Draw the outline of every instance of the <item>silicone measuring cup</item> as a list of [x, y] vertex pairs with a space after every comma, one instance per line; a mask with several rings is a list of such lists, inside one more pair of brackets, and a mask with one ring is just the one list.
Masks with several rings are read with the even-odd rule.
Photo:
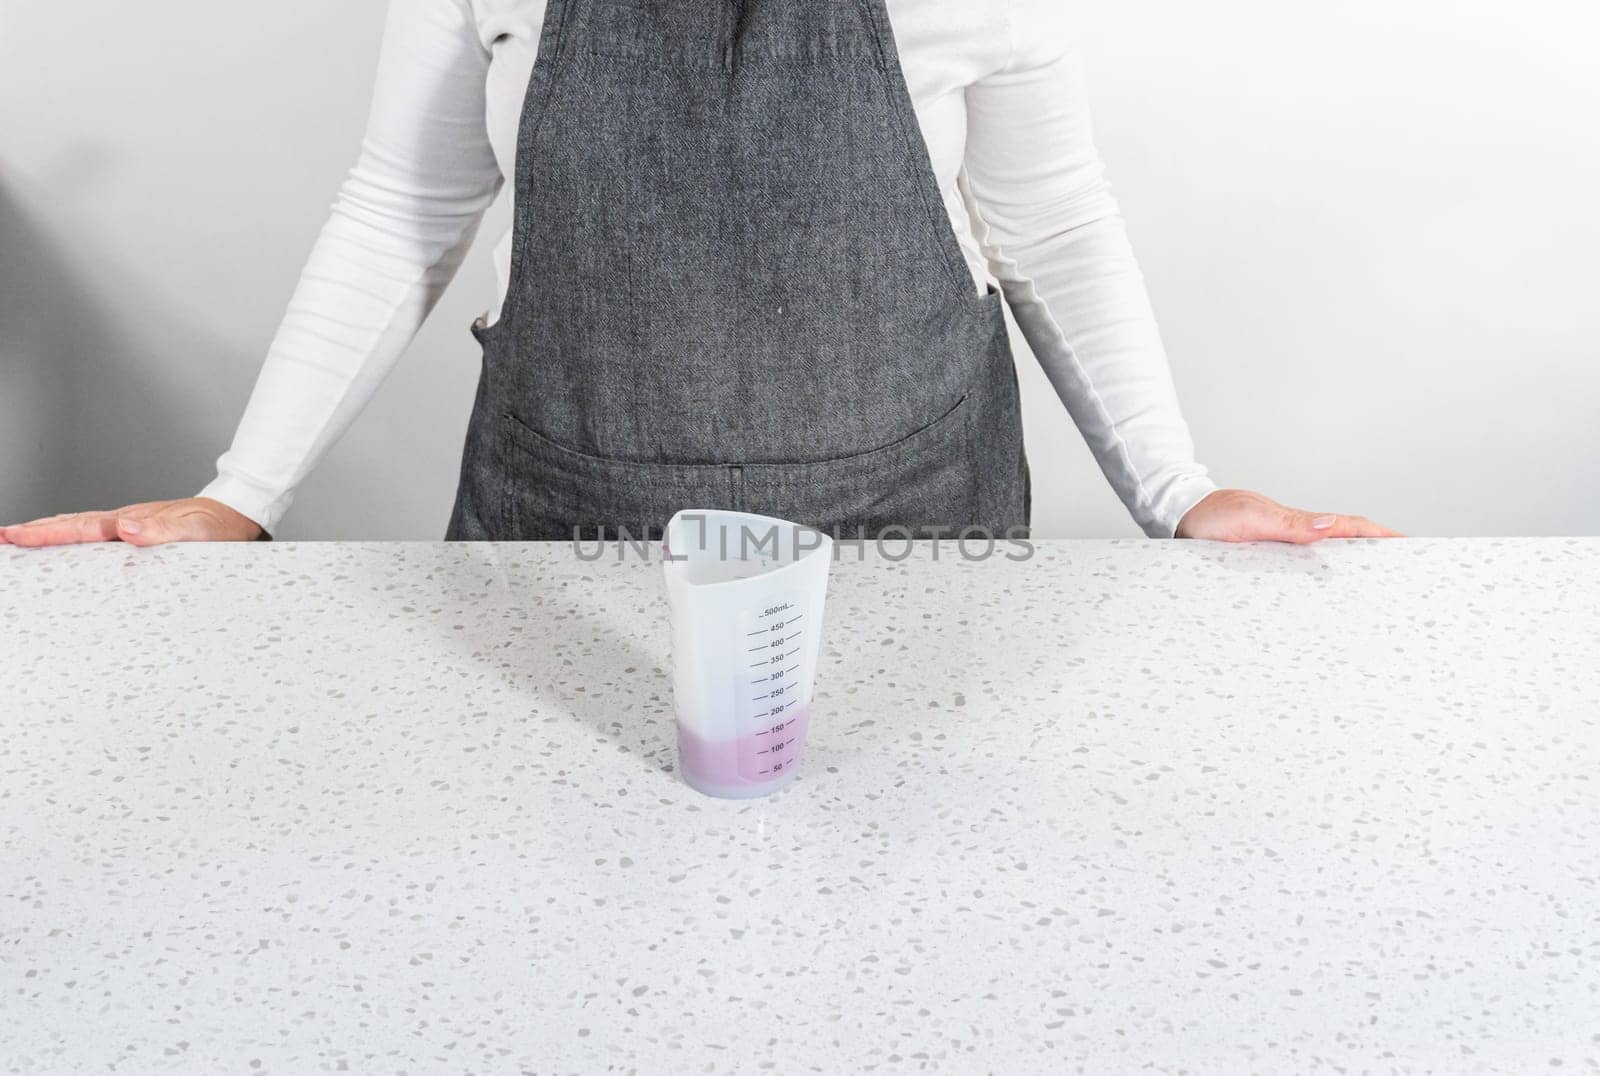
[[672, 518], [665, 531], [664, 574], [672, 631], [674, 698], [678, 732], [680, 772], [691, 787], [711, 796], [739, 799], [767, 795], [790, 783], [798, 771], [805, 744], [833, 542], [826, 534], [781, 519], [717, 510], [683, 510]]

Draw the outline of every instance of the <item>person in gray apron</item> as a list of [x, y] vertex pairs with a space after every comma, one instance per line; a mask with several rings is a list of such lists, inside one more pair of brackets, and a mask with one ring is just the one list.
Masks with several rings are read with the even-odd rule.
[[557, 539], [654, 534], [682, 507], [725, 508], [792, 519], [849, 538], [893, 533], [937, 537], [980, 529], [996, 536], [1026, 536], [1030, 503], [1016, 379], [999, 293], [978, 295], [945, 212], [881, 0], [832, 0], [826, 3], [554, 2], [549, 7], [522, 115], [517, 158], [512, 264], [505, 304], [494, 326], [474, 325], [484, 359], [447, 538], [458, 540]]
[[[447, 537], [460, 540], [653, 536], [676, 509], [728, 508], [784, 517], [848, 537], [1025, 536], [1031, 503], [1015, 376], [998, 291], [978, 291], [950, 220], [901, 65], [884, 0], [552, 0], [538, 6], [538, 53], [523, 99], [516, 156], [511, 268], [499, 319], [475, 327], [484, 357]], [[357, 383], [342, 340], [317, 337], [325, 349], [271, 355], [233, 448], [200, 496], [59, 516], [0, 528], [0, 542], [26, 547], [112, 539], [134, 544], [263, 538], [280, 514], [304, 461], [323, 449]], [[1358, 516], [1316, 515], [1191, 475], [1189, 493], [1209, 486], [1177, 519], [1157, 518], [1148, 502], [1140, 525], [1154, 536], [1301, 542], [1396, 533]], [[482, 171], [461, 190], [445, 168], [419, 189], [379, 190], [379, 197], [411, 203], [416, 233], [436, 234], [428, 209], [492, 195]], [[469, 54], [513, 33], [517, 20], [486, 19], [465, 42], [449, 28], [420, 56], [482, 76]], [[366, 220], [374, 236], [331, 242], [315, 272], [343, 272], [339, 241], [357, 247], [356, 262], [387, 242], [424, 259], [398, 272], [429, 275], [441, 255], [411, 233], [397, 240]], [[380, 253], [334, 293], [354, 303], [371, 299], [362, 271], [387, 295], [392, 268]], [[299, 310], [300, 322], [337, 320], [337, 297]], [[1123, 444], [1123, 500], [1143, 490]], [[1165, 436], [1171, 446], [1188, 440], [1171, 406]], [[484, 140], [461, 150], [497, 161], [493, 147]], [[293, 398], [298, 371], [310, 423]], [[460, 122], [447, 107], [430, 125]], [[382, 333], [361, 345], [371, 362]], [[424, 287], [398, 303], [429, 299]], [[454, 18], [442, 5], [427, 18]]]

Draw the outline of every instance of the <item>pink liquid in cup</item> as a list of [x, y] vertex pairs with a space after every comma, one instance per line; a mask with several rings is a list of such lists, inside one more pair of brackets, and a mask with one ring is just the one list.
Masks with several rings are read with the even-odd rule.
[[684, 779], [693, 787], [710, 795], [735, 797], [759, 795], [793, 777], [802, 759], [809, 714], [806, 708], [797, 706], [790, 715], [735, 739], [707, 740], [686, 727], [682, 721], [678, 723], [679, 760]]

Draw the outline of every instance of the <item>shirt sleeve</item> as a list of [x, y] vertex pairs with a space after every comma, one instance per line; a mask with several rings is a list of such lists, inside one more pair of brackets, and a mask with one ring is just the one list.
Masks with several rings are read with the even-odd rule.
[[1196, 459], [1145, 285], [1093, 140], [1081, 67], [1066, 45], [1056, 0], [1012, 0], [1009, 6], [1012, 47], [1007, 64], [967, 88], [968, 135], [962, 182], [979, 242], [1028, 343], [1121, 500], [1147, 536], [1171, 537], [1186, 511], [1216, 487]]
[[229, 505], [271, 532], [277, 527], [297, 487], [368, 402], [454, 276], [502, 180], [485, 127], [485, 86], [489, 55], [476, 32], [470, 0], [390, 0], [371, 111], [360, 153], [314, 246], [269, 351], [230, 449], [218, 460], [218, 476], [200, 493]]

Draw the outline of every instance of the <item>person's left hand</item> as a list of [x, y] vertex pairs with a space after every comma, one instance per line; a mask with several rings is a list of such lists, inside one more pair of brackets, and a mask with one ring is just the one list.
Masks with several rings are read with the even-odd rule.
[[1217, 490], [1201, 500], [1184, 515], [1174, 537], [1232, 542], [1271, 541], [1306, 544], [1329, 538], [1392, 538], [1404, 535], [1359, 516], [1314, 513], [1284, 506], [1260, 494], [1244, 490]]

